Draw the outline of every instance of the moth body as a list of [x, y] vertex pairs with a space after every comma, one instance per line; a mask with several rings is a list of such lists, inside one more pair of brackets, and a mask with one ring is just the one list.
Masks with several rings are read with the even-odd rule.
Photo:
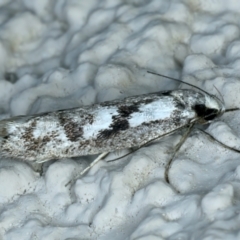
[[205, 123], [209, 122], [224, 113], [225, 108], [222, 102], [214, 96], [193, 90], [176, 90], [172, 91], [160, 92], [130, 97], [123, 99], [72, 109], [26, 116], [20, 116], [0, 121], [0, 154], [7, 157], [37, 162], [42, 162], [55, 159], [95, 154], [114, 151], [118, 149], [137, 147], [159, 136], [173, 132], [193, 122]]

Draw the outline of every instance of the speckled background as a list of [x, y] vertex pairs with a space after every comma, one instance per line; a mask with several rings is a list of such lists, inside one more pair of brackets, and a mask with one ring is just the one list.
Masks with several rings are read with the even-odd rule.
[[[0, 118], [64, 109], [145, 93], [177, 88], [179, 84], [147, 74], [145, 70], [152, 70], [170, 76], [180, 78], [219, 96], [218, 90], [224, 99], [227, 108], [240, 106], [239, 94], [240, 90], [240, 2], [236, 0], [224, 1], [189, 0], [181, 1], [157, 0], [148, 1], [142, 0], [90, 0], [86, 1], [70, 0], [24, 0], [18, 1], [0, 0]], [[181, 136], [177, 133], [152, 144], [117, 162], [109, 163], [102, 161], [74, 184], [68, 187], [64, 185], [93, 160], [95, 156], [51, 161], [44, 165], [42, 177], [28, 163], [2, 157], [0, 163], [0, 238], [5, 240], [26, 239], [116, 239], [148, 240], [163, 239], [240, 239], [240, 155], [224, 148], [197, 131], [193, 131], [176, 157], [169, 174], [172, 185], [167, 184], [164, 179], [164, 167]], [[240, 149], [239, 128], [239, 112], [226, 114], [208, 127], [207, 131], [226, 144]], [[107, 159], [118, 156], [113, 153]]]

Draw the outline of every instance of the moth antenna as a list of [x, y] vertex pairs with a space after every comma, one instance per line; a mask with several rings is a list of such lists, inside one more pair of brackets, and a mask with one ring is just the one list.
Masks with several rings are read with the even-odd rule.
[[240, 110], [240, 108], [229, 108], [231, 109], [226, 109], [225, 112], [231, 112], [235, 111]]
[[[221, 97], [221, 98], [222, 99], [218, 98], [225, 106], [225, 102], [223, 96], [219, 90], [217, 90], [219, 89], [215, 87], [215, 84], [214, 87], [218, 93]], [[240, 110], [240, 108], [229, 108], [231, 109], [226, 109], [225, 112], [231, 112], [235, 111]]]
[[219, 90], [217, 90], [219, 89], [214, 86], [216, 85], [213, 85], [217, 92], [218, 92], [219, 96], [221, 96], [221, 98], [217, 98], [223, 103], [224, 106], [225, 104], [225, 102], [223, 96]]
[[179, 79], [174, 78], [170, 77], [157, 73], [149, 71], [147, 71], [148, 73], [159, 76], [169, 79], [173, 80], [174, 81], [180, 82], [187, 85], [195, 88], [205, 93], [206, 94], [210, 95], [211, 97], [211, 94], [210, 94], [206, 91], [192, 84], [186, 82]]

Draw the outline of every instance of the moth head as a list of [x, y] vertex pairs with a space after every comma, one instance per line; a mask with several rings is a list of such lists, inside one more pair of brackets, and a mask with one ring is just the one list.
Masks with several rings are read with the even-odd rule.
[[200, 104], [196, 104], [194, 107], [195, 112], [196, 110], [197, 115], [199, 118], [201, 123], [205, 123], [213, 121], [216, 118], [221, 116], [225, 111], [225, 107], [222, 101], [215, 96], [206, 94], [204, 94], [205, 102]]

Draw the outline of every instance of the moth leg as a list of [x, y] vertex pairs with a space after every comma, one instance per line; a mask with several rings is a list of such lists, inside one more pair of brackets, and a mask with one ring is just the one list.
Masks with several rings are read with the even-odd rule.
[[173, 154], [169, 162], [167, 163], [165, 171], [165, 179], [167, 183], [170, 183], [169, 178], [169, 171], [174, 158], [175, 158], [176, 153], [177, 153], [189, 135], [194, 125], [194, 123], [192, 123], [188, 128], [187, 130], [181, 138], [181, 140], [179, 142], [176, 146]]
[[91, 164], [82, 171], [81, 171], [79, 175], [78, 173], [76, 177], [75, 177], [66, 184], [65, 186], [68, 186], [70, 184], [72, 185], [75, 181], [89, 170], [101, 160], [106, 156], [110, 153], [109, 152], [105, 152], [101, 154], [91, 163]]
[[225, 148], [236, 152], [239, 153], [240, 153], [240, 150], [230, 147], [221, 142], [214, 137], [210, 134], [206, 132], [205, 131], [198, 128], [197, 130], [203, 133], [209, 138], [211, 139], [209, 140], [215, 141], [220, 145]]
[[93, 162], [80, 173], [80, 177], [81, 176], [84, 174], [95, 165], [106, 156], [110, 153], [109, 152], [105, 152], [101, 154], [93, 161]]

